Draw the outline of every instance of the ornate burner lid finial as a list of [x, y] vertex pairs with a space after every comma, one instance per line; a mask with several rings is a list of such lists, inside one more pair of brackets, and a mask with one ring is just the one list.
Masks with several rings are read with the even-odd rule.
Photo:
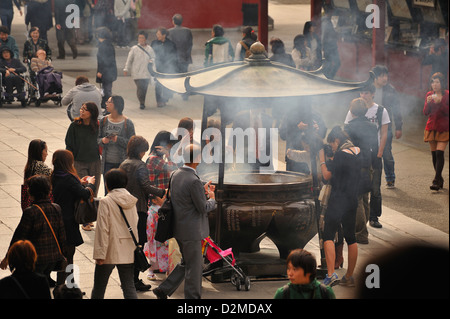
[[251, 63], [249, 64], [254, 64], [269, 63], [270, 61], [268, 58], [268, 56], [264, 46], [260, 41], [256, 42], [250, 46], [251, 55], [247, 58], [244, 60]]

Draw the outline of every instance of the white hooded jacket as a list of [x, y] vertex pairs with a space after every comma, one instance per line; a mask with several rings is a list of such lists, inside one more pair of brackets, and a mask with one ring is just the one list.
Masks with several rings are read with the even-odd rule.
[[102, 198], [99, 203], [97, 220], [95, 234], [93, 259], [103, 259], [105, 264], [129, 264], [134, 263], [134, 255], [135, 245], [130, 233], [120, 212], [119, 205], [121, 206], [127, 219], [129, 224], [133, 230], [136, 240], [138, 237], [137, 229], [138, 217], [136, 207], [137, 199], [133, 196], [124, 188], [115, 189], [108, 193], [106, 197]]

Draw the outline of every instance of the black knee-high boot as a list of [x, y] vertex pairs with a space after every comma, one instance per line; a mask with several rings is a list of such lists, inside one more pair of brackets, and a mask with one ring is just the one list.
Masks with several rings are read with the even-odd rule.
[[443, 186], [443, 180], [442, 173], [444, 166], [445, 159], [444, 158], [444, 151], [437, 150], [436, 153], [436, 173], [435, 178], [438, 182], [438, 184], [440, 187], [441, 189]]
[[432, 157], [432, 161], [434, 169], [436, 170], [436, 151], [431, 151]]
[[435, 161], [433, 157], [435, 172], [435, 177], [433, 181], [433, 183], [430, 187], [430, 189], [434, 190], [438, 190], [442, 188], [443, 188], [443, 182], [442, 173], [444, 165], [444, 152], [438, 150], [434, 152], [435, 154]]

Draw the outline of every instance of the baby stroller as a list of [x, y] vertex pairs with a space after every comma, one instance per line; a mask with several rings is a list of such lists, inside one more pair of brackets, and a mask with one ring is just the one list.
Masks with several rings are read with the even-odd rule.
[[56, 105], [61, 106], [62, 96], [62, 73], [54, 70], [52, 66], [47, 66], [36, 73], [30, 69], [29, 71], [31, 83], [29, 85], [29, 99], [28, 104], [34, 102], [36, 107], [40, 106], [40, 104], [52, 100]]
[[203, 254], [205, 261], [205, 267], [203, 271], [203, 277], [211, 274], [218, 270], [230, 270], [233, 272], [231, 276], [231, 283], [235, 286], [238, 291], [242, 290], [242, 286], [244, 286], [245, 290], [248, 291], [250, 290], [250, 278], [246, 276], [240, 267], [236, 265], [236, 262], [233, 255], [232, 248], [225, 250], [220, 249], [209, 236], [202, 240], [202, 248]]

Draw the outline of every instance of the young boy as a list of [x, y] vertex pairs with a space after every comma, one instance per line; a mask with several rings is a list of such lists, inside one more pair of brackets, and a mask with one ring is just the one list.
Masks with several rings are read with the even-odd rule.
[[316, 278], [316, 271], [317, 265], [315, 257], [308, 251], [301, 249], [295, 249], [287, 256], [287, 273], [290, 283], [278, 289], [275, 294], [274, 299], [335, 299], [335, 295], [331, 287], [328, 287], [320, 283]]

